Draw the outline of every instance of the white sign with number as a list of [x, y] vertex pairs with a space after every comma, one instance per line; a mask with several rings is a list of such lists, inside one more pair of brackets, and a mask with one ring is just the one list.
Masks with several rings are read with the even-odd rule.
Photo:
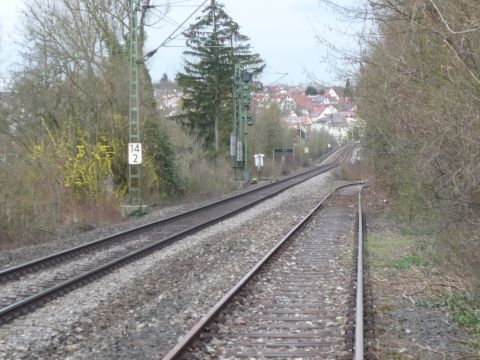
[[129, 143], [128, 146], [128, 163], [131, 165], [138, 165], [142, 163], [142, 147], [141, 143]]

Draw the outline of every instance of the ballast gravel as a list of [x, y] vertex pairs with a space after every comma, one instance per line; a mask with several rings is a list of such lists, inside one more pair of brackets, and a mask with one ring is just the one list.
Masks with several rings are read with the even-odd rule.
[[124, 267], [86, 286], [60, 297], [34, 312], [0, 327], [0, 359], [160, 359], [189, 328], [279, 240], [304, 216], [335, 187], [343, 184], [328, 173], [313, 178], [282, 193], [246, 211], [207, 228], [172, 245]]
[[83, 233], [64, 237], [40, 244], [4, 251], [0, 253], [0, 268], [6, 268], [34, 260], [44, 256], [48, 256], [55, 252], [59, 252], [70, 248], [88, 243], [98, 239], [135, 228], [191, 210], [228, 197], [246, 191], [242, 189], [229, 194], [221, 195], [216, 195], [212, 198], [185, 203], [155, 209], [146, 215], [138, 218], [130, 218], [122, 222], [97, 228]]
[[199, 359], [276, 358], [286, 359], [314, 359], [329, 360], [352, 359], [352, 352], [347, 335], [352, 319], [346, 315], [351, 313], [352, 288], [353, 252], [356, 196], [341, 197], [337, 195], [326, 203], [295, 236], [287, 241], [267, 262], [262, 268], [230, 301], [179, 359], [188, 360]]

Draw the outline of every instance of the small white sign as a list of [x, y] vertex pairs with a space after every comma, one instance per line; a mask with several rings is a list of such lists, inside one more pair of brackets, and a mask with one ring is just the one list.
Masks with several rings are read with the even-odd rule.
[[243, 143], [241, 141], [237, 141], [237, 156], [236, 160], [239, 162], [243, 161]]
[[232, 156], [236, 156], [236, 146], [237, 142], [236, 137], [232, 132], [230, 135], [230, 155]]
[[264, 165], [264, 154], [255, 154], [254, 157], [255, 162], [255, 166], [258, 168], [259, 167], [263, 167]]
[[304, 153], [307, 154], [309, 154], [309, 147], [305, 147], [304, 149]]
[[142, 163], [142, 147], [141, 143], [129, 143], [128, 146], [128, 163], [131, 165], [138, 165]]

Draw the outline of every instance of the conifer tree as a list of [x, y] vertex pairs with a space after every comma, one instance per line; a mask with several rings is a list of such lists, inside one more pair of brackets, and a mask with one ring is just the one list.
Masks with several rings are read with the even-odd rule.
[[317, 95], [319, 94], [318, 90], [314, 87], [312, 86], [308, 86], [306, 90], [305, 91], [305, 95]]
[[353, 92], [353, 88], [352, 86], [349, 78], [347, 78], [344, 91], [344, 96], [350, 98], [352, 101], [354, 96]]
[[218, 153], [221, 146], [226, 147], [231, 129], [231, 120], [233, 116], [232, 79], [234, 72], [234, 64], [239, 63], [254, 73], [260, 73], [264, 67], [263, 61], [258, 54], [252, 53], [248, 42], [249, 38], [239, 33], [239, 25], [223, 10], [224, 6], [215, 0], [211, 0], [210, 5], [206, 7], [202, 14], [186, 33], [188, 50], [184, 51], [184, 71], [177, 74], [176, 80], [183, 89], [184, 93], [182, 101], [183, 112], [180, 118], [183, 125], [204, 138], [206, 146]]

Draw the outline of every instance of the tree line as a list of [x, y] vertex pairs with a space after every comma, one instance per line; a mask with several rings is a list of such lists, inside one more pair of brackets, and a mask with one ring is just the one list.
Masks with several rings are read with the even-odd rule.
[[[20, 69], [12, 73], [11, 96], [0, 105], [0, 153], [14, 153], [14, 157], [0, 163], [0, 196], [3, 205], [0, 209], [0, 243], [3, 249], [15, 243], [40, 241], [67, 232], [88, 229], [103, 222], [116, 221], [119, 208], [127, 196], [127, 160], [129, 75], [129, 22], [130, 0], [34, 0], [25, 2]], [[142, 191], [146, 202], [155, 205], [186, 195], [207, 193], [229, 189], [231, 168], [227, 153], [233, 108], [232, 79], [236, 62], [258, 75], [265, 66], [260, 56], [252, 52], [248, 37], [241, 34], [239, 25], [225, 12], [221, 3], [212, 0], [183, 35], [187, 38], [187, 49], [184, 53], [184, 69], [176, 77], [177, 84], [183, 88], [182, 110], [173, 123], [156, 110], [153, 84], [146, 64], [140, 60], [141, 129], [144, 152]], [[142, 0], [139, 15], [139, 58], [147, 58], [144, 47], [149, 23], [162, 20], [158, 11], [151, 12], [151, 0]], [[262, 119], [264, 131], [284, 143], [289, 136], [279, 125], [279, 112], [272, 108]], [[260, 143], [260, 131], [250, 140], [253, 148]], [[165, 10], [162, 16], [167, 14], [169, 1], [165, 1]]]
[[422, 218], [436, 224], [437, 251], [463, 271], [477, 272], [480, 246], [480, 225], [478, 221], [480, 214], [480, 77], [480, 3], [475, 0], [367, 0], [368, 11], [364, 16], [373, 22], [375, 30], [366, 40], [364, 55], [360, 58], [356, 81], [356, 95], [358, 99], [360, 115], [367, 123], [366, 144], [374, 164], [378, 181], [389, 190], [397, 207], [411, 219]]

